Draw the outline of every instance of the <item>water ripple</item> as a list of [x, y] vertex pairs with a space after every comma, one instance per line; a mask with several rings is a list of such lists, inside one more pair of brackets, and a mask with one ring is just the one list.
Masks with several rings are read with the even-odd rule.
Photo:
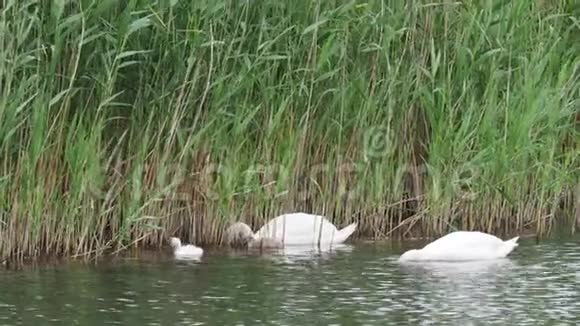
[[134, 261], [103, 269], [62, 269], [0, 274], [0, 325], [36, 324], [181, 325], [254, 325], [258, 324], [295, 325], [319, 323], [329, 325], [361, 324], [370, 325], [479, 325], [483, 324], [500, 325], [578, 324], [580, 307], [580, 253], [577, 242], [553, 242], [541, 244], [522, 243], [510, 258], [489, 262], [399, 264], [396, 260], [398, 252], [370, 246], [348, 246], [327, 252], [293, 249], [281, 255], [208, 256], [203, 263], [187, 264], [163, 260], [145, 265]]

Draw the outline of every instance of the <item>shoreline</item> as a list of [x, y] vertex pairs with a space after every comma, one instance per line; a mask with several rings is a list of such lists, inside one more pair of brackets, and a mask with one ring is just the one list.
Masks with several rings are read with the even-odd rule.
[[436, 236], [454, 229], [479, 230], [496, 234], [530, 230], [544, 238], [561, 224], [573, 234], [580, 223], [580, 114], [576, 111], [580, 86], [577, 29], [569, 23], [578, 13], [572, 1], [530, 2], [515, 6], [508, 2], [443, 3], [435, 6], [414, 2], [399, 2], [387, 7], [382, 1], [343, 2], [300, 0], [292, 3], [218, 0], [212, 4], [194, 1], [110, 1], [83, 7], [82, 2], [56, 1], [62, 5], [51, 8], [24, 1], [13, 1], [0, 12], [4, 41], [0, 57], [0, 237], [0, 257], [67, 255], [122, 249], [126, 246], [160, 248], [170, 235], [204, 246], [221, 243], [223, 230], [234, 221], [243, 221], [255, 229], [277, 214], [301, 211], [325, 216], [339, 227], [358, 221], [359, 234], [370, 238]]
[[[39, 268], [52, 267], [56, 268], [70, 264], [82, 266], [91, 266], [95, 267], [102, 266], [115, 265], [118, 261], [135, 260], [140, 262], [155, 261], [179, 261], [174, 258], [169, 245], [165, 245], [161, 247], [130, 247], [115, 253], [111, 250], [98, 256], [90, 256], [82, 255], [75, 257], [71, 255], [57, 255], [35, 256], [20, 258], [8, 258], [0, 259], [0, 269], [17, 271], [28, 268]], [[424, 245], [439, 237], [418, 237], [402, 239], [396, 238], [386, 238], [374, 239], [367, 237], [354, 237], [339, 246], [345, 245], [351, 247], [367, 246], [398, 247], [404, 248], [406, 244], [415, 244]], [[230, 248], [226, 245], [214, 245], [203, 247], [205, 257], [208, 253], [213, 256], [217, 253], [218, 256], [224, 255], [259, 256], [279, 255], [284, 256], [283, 249], [279, 250], [264, 250], [266, 251], [243, 249], [234, 249]], [[528, 240], [533, 239], [538, 243], [544, 241], [550, 241], [556, 239], [550, 236], [541, 238], [534, 234], [529, 232], [525, 233], [504, 234], [505, 239], [518, 235], [521, 240]], [[572, 239], [577, 236], [571, 234], [567, 236]], [[327, 252], [314, 249], [315, 252]]]

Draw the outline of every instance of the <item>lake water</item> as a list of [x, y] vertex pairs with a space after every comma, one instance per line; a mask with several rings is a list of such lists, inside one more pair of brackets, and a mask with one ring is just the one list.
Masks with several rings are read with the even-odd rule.
[[580, 324], [580, 246], [577, 240], [548, 241], [537, 244], [532, 240], [523, 240], [510, 259], [487, 263], [473, 263], [401, 265], [396, 261], [397, 255], [414, 244], [406, 244], [404, 248], [388, 244], [364, 243], [339, 248], [334, 252], [313, 254], [296, 252], [285, 255], [265, 256], [229, 253], [222, 251], [210, 252], [198, 262], [174, 261], [170, 255], [144, 255], [91, 265], [71, 263], [14, 270], [0, 270], [0, 325], [405, 325], [515, 325]]

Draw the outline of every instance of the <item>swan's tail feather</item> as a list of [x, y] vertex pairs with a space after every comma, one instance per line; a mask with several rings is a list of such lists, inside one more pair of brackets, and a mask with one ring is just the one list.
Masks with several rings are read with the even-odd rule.
[[357, 223], [352, 223], [337, 232], [334, 238], [334, 243], [341, 243], [345, 241], [355, 232], [357, 227]]
[[506, 241], [506, 243], [512, 244], [515, 247], [519, 246], [518, 245], [517, 241], [519, 240], [519, 236], [517, 236], [511, 239]]
[[514, 237], [514, 238], [504, 241], [504, 245], [501, 249], [501, 254], [502, 256], [506, 256], [514, 250], [519, 244], [516, 242], [519, 240], [519, 236]]

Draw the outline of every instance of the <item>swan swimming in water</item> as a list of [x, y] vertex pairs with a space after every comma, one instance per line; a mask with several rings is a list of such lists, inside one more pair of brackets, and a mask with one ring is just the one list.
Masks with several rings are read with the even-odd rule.
[[203, 249], [192, 245], [186, 245], [182, 246], [180, 239], [175, 237], [170, 237], [170, 244], [174, 251], [175, 258], [199, 258], [203, 253]]
[[504, 258], [518, 246], [519, 236], [506, 241], [489, 234], [475, 231], [455, 231], [440, 238], [420, 249], [409, 250], [399, 257], [399, 261], [463, 261], [486, 260]]
[[322, 216], [303, 213], [292, 213], [278, 216], [267, 223], [254, 234], [250, 227], [244, 223], [238, 222], [229, 227], [227, 231], [228, 243], [233, 247], [257, 247], [259, 242], [260, 248], [281, 248], [285, 245], [324, 245], [339, 244], [345, 241], [356, 231], [357, 223], [353, 223], [342, 229], [338, 230], [329, 220]]

